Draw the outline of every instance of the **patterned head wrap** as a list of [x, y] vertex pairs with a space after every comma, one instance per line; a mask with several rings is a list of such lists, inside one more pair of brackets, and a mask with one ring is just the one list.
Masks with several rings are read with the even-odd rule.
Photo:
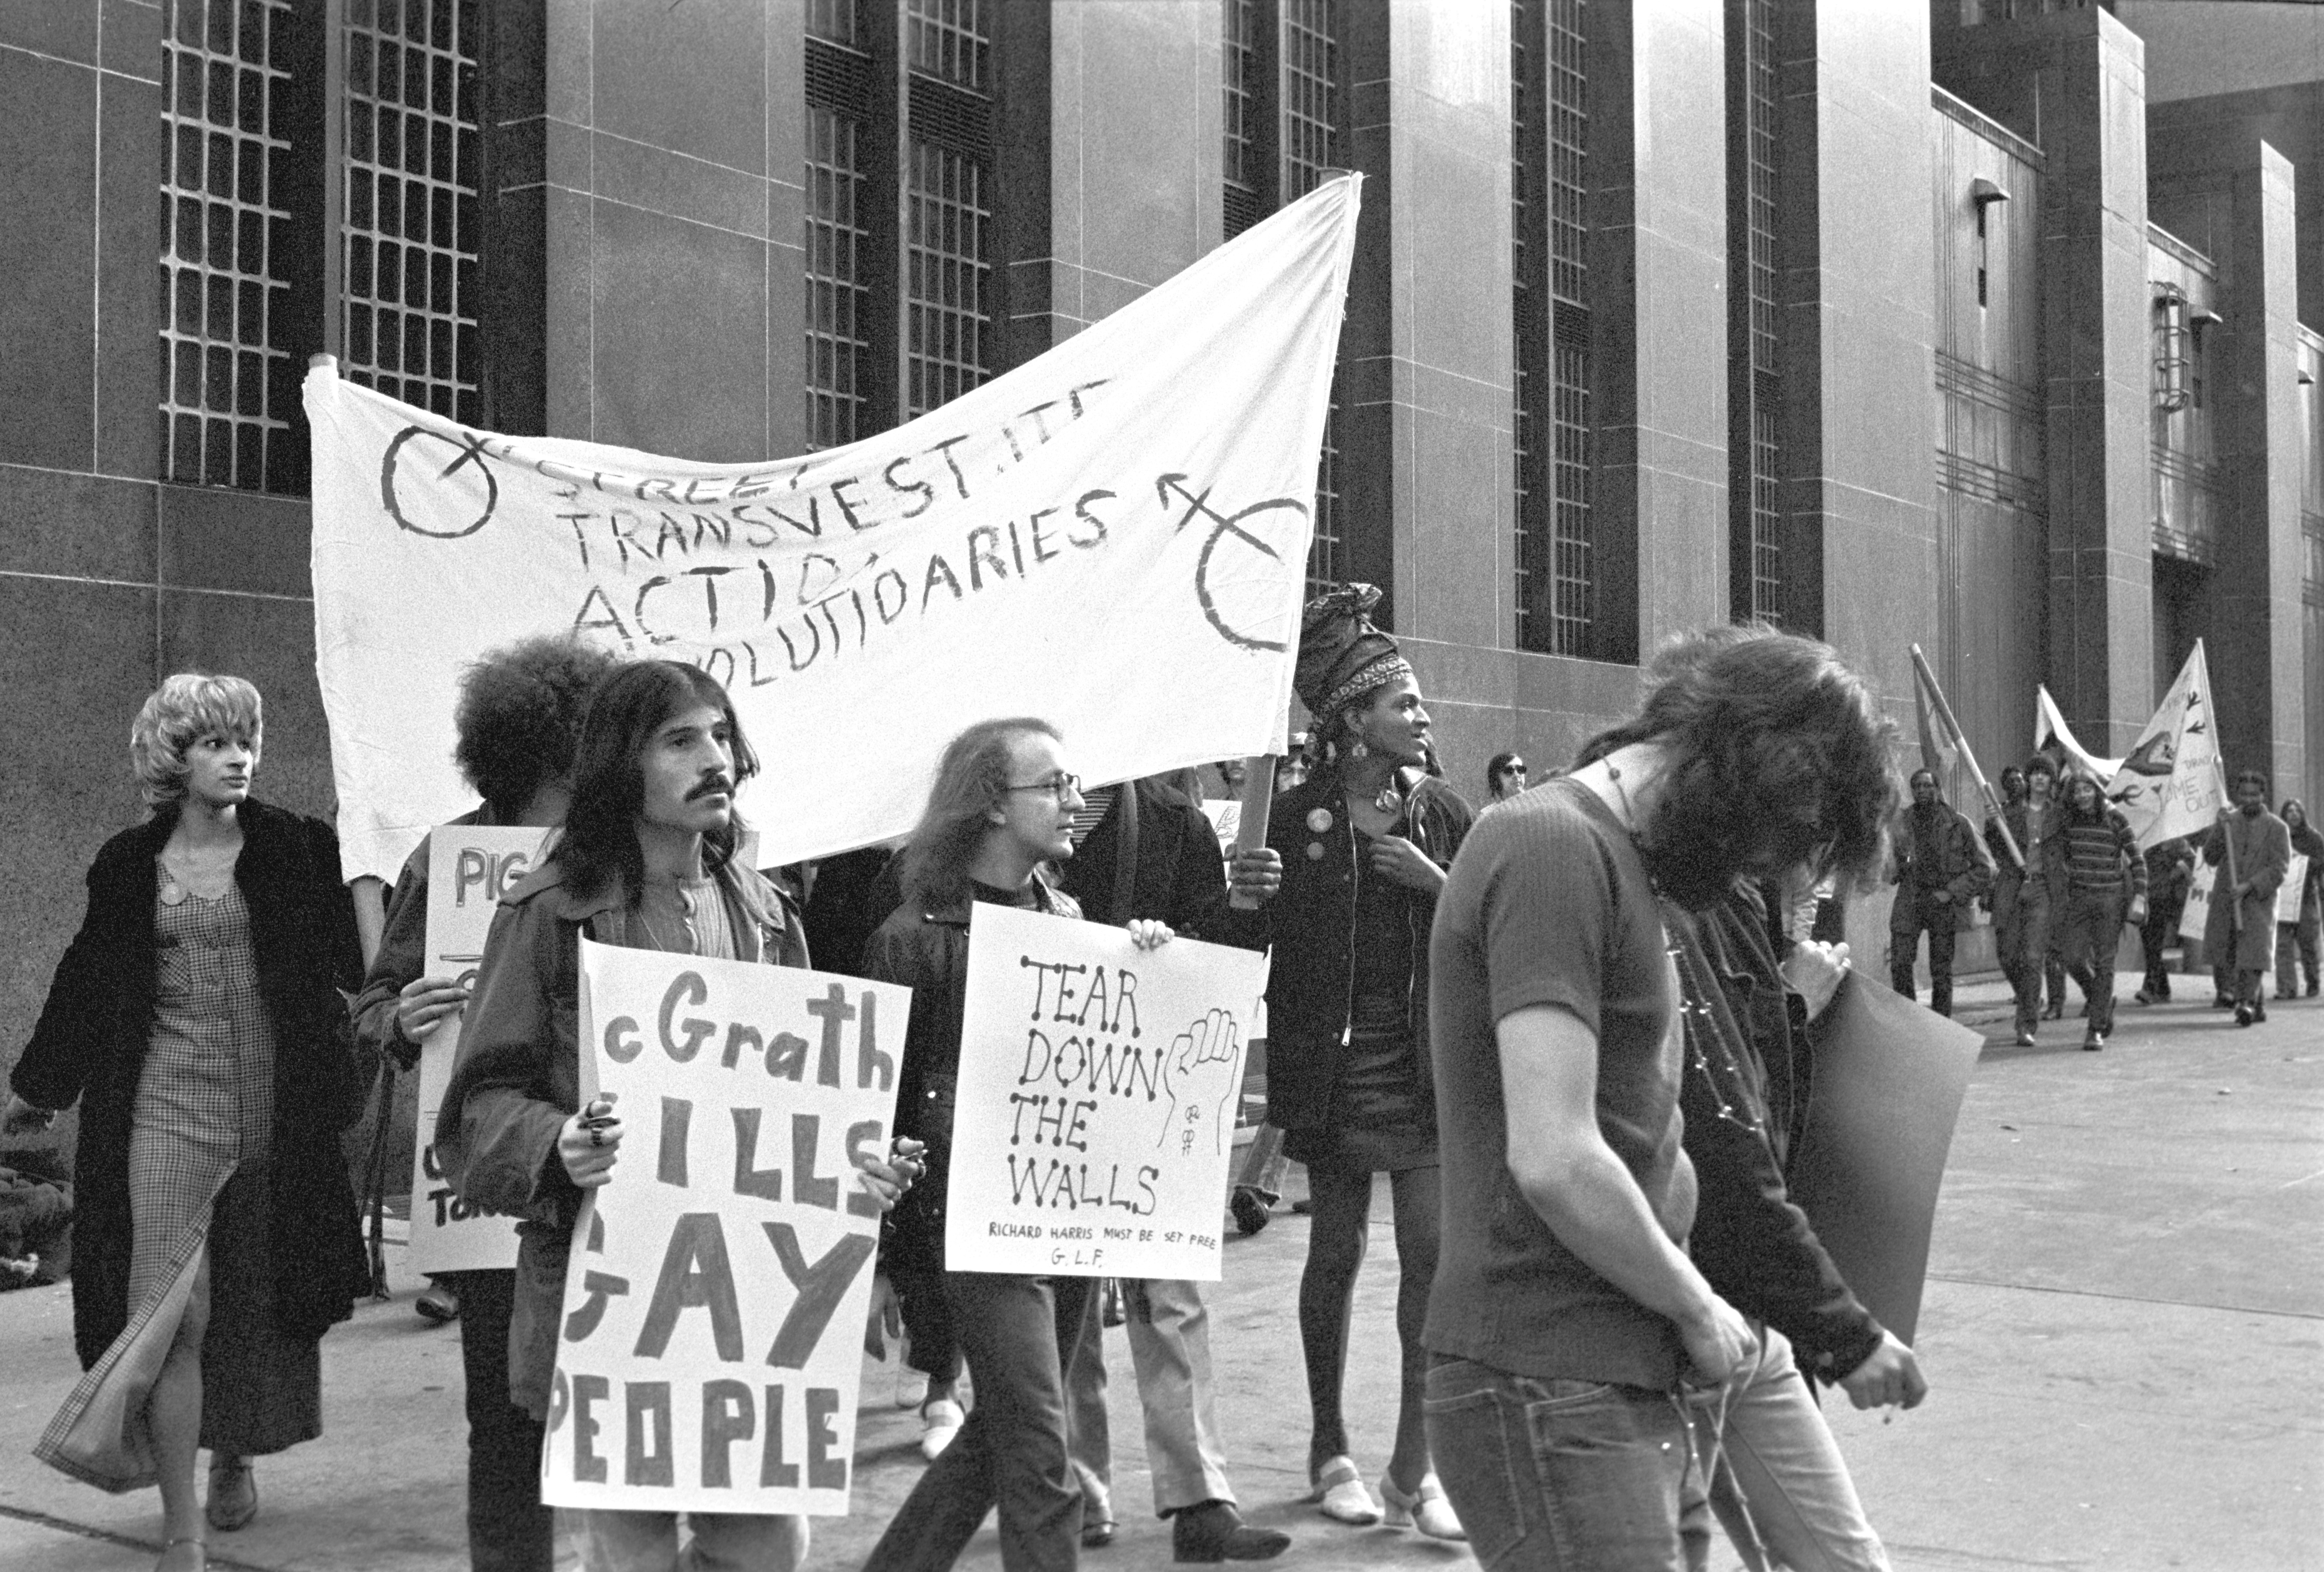
[[1302, 636], [1294, 676], [1294, 689], [1309, 712], [1322, 723], [1381, 687], [1413, 671], [1391, 638], [1373, 626], [1369, 616], [1383, 596], [1377, 587], [1360, 583], [1337, 586], [1310, 602], [1304, 611]]

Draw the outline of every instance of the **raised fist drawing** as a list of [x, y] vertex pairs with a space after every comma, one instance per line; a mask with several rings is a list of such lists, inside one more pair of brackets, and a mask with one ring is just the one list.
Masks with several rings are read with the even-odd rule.
[[1198, 1016], [1175, 1038], [1166, 1056], [1164, 1083], [1171, 1100], [1170, 1113], [1157, 1136], [1157, 1146], [1167, 1141], [1173, 1128], [1183, 1130], [1182, 1148], [1191, 1150], [1191, 1138], [1208, 1108], [1216, 1108], [1211, 1122], [1214, 1151], [1222, 1151], [1234, 1127], [1233, 1105], [1240, 1093], [1243, 1053], [1237, 1019], [1225, 1009], [1214, 1008]]

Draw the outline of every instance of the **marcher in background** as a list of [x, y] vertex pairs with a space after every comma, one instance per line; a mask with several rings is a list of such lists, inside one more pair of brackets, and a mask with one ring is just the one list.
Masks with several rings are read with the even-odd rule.
[[1528, 785], [1528, 768], [1521, 756], [1514, 752], [1502, 752], [1495, 755], [1488, 766], [1489, 801], [1497, 802], [1521, 793]]
[[2224, 810], [2206, 839], [2201, 855], [2207, 864], [2221, 868], [2207, 917], [2203, 945], [2219, 993], [2231, 997], [2239, 1027], [2266, 1019], [2261, 988], [2275, 953], [2274, 901], [2289, 866], [2292, 839], [2284, 821], [2266, 810], [2267, 777], [2258, 770], [2245, 770], [2236, 777], [2234, 807]]
[[[609, 1181], [624, 1131], [609, 1101], [581, 1107], [576, 1020], [581, 941], [767, 964], [807, 966], [803, 933], [789, 898], [735, 857], [742, 835], [733, 794], [758, 768], [724, 689], [700, 669], [661, 660], [628, 664], [597, 685], [577, 742], [565, 831], [546, 861], [504, 896], [485, 945], [435, 1137], [444, 1169], [460, 1199], [522, 1219], [509, 1353], [510, 1397], [538, 1420], [548, 1412], [573, 1226], [585, 1191]], [[576, 1513], [586, 1572], [668, 1572], [674, 1565], [788, 1572], [802, 1561], [808, 1539], [804, 1516], [689, 1512], [692, 1541], [681, 1554], [675, 1512], [584, 1508]], [[910, 1155], [887, 1163], [859, 1153], [862, 1189], [888, 1206], [909, 1181]]]
[[1901, 818], [1895, 833], [1891, 880], [1898, 887], [1890, 918], [1892, 988], [1907, 999], [1914, 997], [1914, 970], [1921, 933], [1927, 932], [1932, 1011], [1950, 1017], [1952, 1006], [1952, 967], [1958, 933], [1971, 926], [1973, 902], [1989, 885], [1990, 869], [1969, 821], [1943, 802], [1933, 772], [1923, 768], [1911, 776], [1912, 807]]
[[1695, 1469], [1693, 1406], [1678, 1400], [1683, 1380], [1748, 1392], [1762, 1370], [1781, 1388], [1781, 1347], [1717, 1292], [1684, 1249], [1698, 1212], [1695, 1172], [1681, 1146], [1682, 992], [1661, 903], [1698, 913], [1726, 900], [1739, 878], [1784, 878], [1801, 868], [1857, 880], [1877, 864], [1895, 789], [1886, 762], [1894, 731], [1862, 684], [1821, 643], [1766, 634], [1715, 649], [1656, 685], [1639, 717], [1592, 740], [1575, 772], [1481, 816], [1454, 862], [1434, 933], [1433, 1053], [1445, 1165], [1445, 1238], [1427, 1316], [1429, 1432], [1462, 1517], [1497, 1568], [1600, 1572], [1683, 1566], [1681, 1494]]
[[[142, 706], [131, 731], [131, 760], [152, 818], [106, 841], [88, 876], [88, 906], [14, 1074], [0, 1134], [45, 1128], [57, 1111], [80, 1101], [73, 1266], [74, 1339], [86, 1376], [38, 1448], [43, 1459], [110, 1490], [161, 1485], [164, 1572], [198, 1572], [207, 1562], [205, 1527], [240, 1530], [259, 1510], [252, 1459], [321, 1434], [319, 1338], [370, 1285], [339, 1133], [359, 1116], [363, 1099], [344, 996], [361, 980], [357, 933], [332, 828], [252, 797], [263, 740], [261, 694], [239, 676], [171, 676]], [[211, 1449], [207, 1509], [195, 1494], [195, 1454]]]
[[[487, 653], [463, 672], [454, 718], [456, 762], [483, 803], [453, 823], [543, 828], [562, 823], [570, 797], [573, 762], [590, 695], [598, 682], [620, 665], [620, 657], [567, 633], [531, 637]], [[509, 1397], [509, 1338], [516, 1275], [512, 1268], [444, 1273], [419, 1301], [422, 1313], [438, 1320], [460, 1317], [467, 1438], [466, 1511], [471, 1563], [476, 1572], [547, 1572], [554, 1558], [554, 1512], [540, 1502], [539, 1471], [545, 1427]], [[457, 978], [425, 974], [431, 840], [425, 836], [402, 866], [386, 910], [380, 946], [353, 1006], [358, 1047], [368, 1059], [384, 1053], [408, 1071], [417, 1065], [423, 1043], [465, 1009], [469, 995]]]
[[2087, 1024], [2082, 1047], [2086, 1051], [2100, 1051], [2113, 1030], [2115, 962], [2125, 922], [2143, 924], [2147, 915], [2147, 867], [2126, 817], [2107, 802], [2096, 779], [2078, 770], [2069, 773], [2059, 833], [2044, 850], [2064, 865], [2066, 898], [2058, 933], [2067, 970], [2085, 994]]
[[1403, 771], [1425, 765], [1429, 720], [1416, 677], [1394, 641], [1369, 621], [1379, 590], [1348, 584], [1309, 602], [1293, 686], [1315, 720], [1322, 758], [1309, 779], [1275, 802], [1267, 848], [1238, 860], [1234, 882], [1263, 903], [1256, 913], [1234, 913], [1226, 931], [1249, 946], [1274, 945], [1268, 986], [1268, 1122], [1286, 1130], [1285, 1151], [1306, 1165], [1314, 1210], [1298, 1305], [1313, 1422], [1307, 1463], [1313, 1499], [1334, 1520], [1364, 1525], [1383, 1518], [1353, 1459], [1342, 1403], [1353, 1290], [1367, 1248], [1374, 1175], [1389, 1172], [1399, 1277], [1397, 1315], [1402, 1375], [1394, 1446], [1381, 1482], [1390, 1523], [1448, 1540], [1462, 1533], [1430, 1464], [1422, 1407], [1427, 1357], [1419, 1339], [1441, 1227], [1437, 1120], [1427, 1066], [1428, 934], [1444, 871], [1473, 820], [1466, 803], [1439, 778], [1422, 775], [1407, 787]]
[[2306, 997], [2316, 997], [2319, 991], [2319, 891], [2324, 891], [2324, 837], [2307, 821], [2303, 804], [2296, 798], [2285, 798], [2278, 813], [2288, 829], [2292, 854], [2308, 858], [2295, 922], [2278, 924], [2276, 973], [2276, 997], [2281, 999], [2301, 997], [2294, 961], [2304, 973]]
[[[2042, 1010], [2045, 966], [2053, 920], [2062, 914], [2065, 897], [2063, 864], [2049, 855], [2049, 843], [2057, 837], [2058, 809], [2052, 795], [2056, 767], [2046, 755], [2035, 754], [2023, 770], [2023, 799], [2006, 804], [2002, 814], [1987, 818], [1983, 836], [1997, 864], [1994, 910], [1997, 959], [2014, 991], [2016, 1045], [2034, 1046]], [[2023, 859], [2023, 867], [2012, 860], [2000, 827], [2005, 823]]]
[[[1200, 1283], [1190, 1281], [1125, 1279], [1120, 1284], [1124, 1319], [1143, 1415], [1148, 1464], [1157, 1516], [1173, 1521], [1174, 1558], [1181, 1562], [1267, 1559], [1288, 1548], [1288, 1535], [1244, 1524], [1226, 1474], [1205, 1305]], [[1075, 817], [1075, 851], [1058, 869], [1059, 882], [1086, 916], [1118, 927], [1148, 918], [1184, 936], [1215, 938], [1225, 924], [1227, 874], [1207, 816], [1162, 777], [1091, 789]], [[1065, 1376], [1070, 1451], [1084, 1490], [1083, 1544], [1092, 1548], [1110, 1542], [1114, 1533], [1103, 1337], [1085, 1315], [1070, 1331], [1075, 1338]]]
[[[941, 1270], [973, 905], [978, 901], [1077, 918], [1079, 906], [1042, 875], [1043, 865], [1072, 857], [1071, 822], [1085, 803], [1056, 729], [1038, 718], [979, 722], [951, 740], [941, 759], [927, 811], [902, 853], [903, 904], [881, 924], [866, 948], [865, 975], [915, 990], [898, 1086], [898, 1129], [926, 1143], [927, 1176], [893, 1215], [882, 1252], [889, 1271], [901, 1252]], [[1002, 1565], [1038, 1572], [1077, 1567], [1085, 1494], [1069, 1457], [1064, 1374], [1084, 1320], [1097, 1310], [1093, 1278], [945, 1271], [941, 1276], [955, 1337], [977, 1383], [977, 1402], [956, 1439], [932, 1462], [871, 1552], [863, 1572], [927, 1572], [952, 1566], [997, 1504]], [[1159, 923], [1138, 922], [1130, 930], [1143, 948], [1167, 941], [1171, 930]]]
[[2194, 850], [2189, 838], [2181, 837], [2158, 843], [2145, 851], [2148, 879], [2148, 914], [2140, 929], [2144, 977], [2134, 998], [2141, 1005], [2168, 1002], [2171, 997], [2170, 975], [2165, 953], [2167, 947], [2178, 942], [2178, 930], [2191, 882]]

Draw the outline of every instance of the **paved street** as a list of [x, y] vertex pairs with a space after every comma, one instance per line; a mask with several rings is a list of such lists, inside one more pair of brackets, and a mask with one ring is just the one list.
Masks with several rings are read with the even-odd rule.
[[[2014, 1049], [1997, 984], [1965, 987], [1960, 1015], [1992, 1039], [1968, 1093], [1939, 1219], [1919, 1345], [1934, 1394], [1910, 1416], [1858, 1415], [1836, 1400], [1829, 1411], [1899, 1570], [2324, 1568], [2324, 1005], [2292, 1003], [2248, 1031], [2200, 1006], [2209, 988], [2185, 986], [2176, 1007], [2121, 1007], [2118, 1034], [2103, 1054], [2080, 1053], [2076, 1022], [2051, 1023], [2040, 1048]], [[224, 1568], [429, 1570], [464, 1566], [457, 1341], [417, 1321], [405, 1279], [394, 1303], [369, 1307], [325, 1341], [327, 1436], [258, 1467], [264, 1510], [250, 1530], [217, 1538], [212, 1565]], [[1305, 1402], [1292, 1309], [1306, 1223], [1282, 1211], [1260, 1236], [1231, 1242], [1213, 1324], [1233, 1472], [1250, 1516], [1296, 1536], [1285, 1567], [1471, 1566], [1466, 1552], [1388, 1531], [1339, 1529], [1301, 1505]], [[155, 1496], [105, 1497], [32, 1462], [29, 1447], [71, 1381], [68, 1294], [61, 1287], [0, 1298], [0, 1569], [102, 1572], [150, 1566], [160, 1522]], [[868, 1370], [854, 1517], [817, 1522], [812, 1567], [853, 1567], [918, 1473], [915, 1420], [889, 1404], [892, 1372]], [[1360, 1303], [1351, 1396], [1360, 1466], [1375, 1477], [1384, 1460], [1393, 1378], [1391, 1244], [1381, 1207]], [[1111, 1336], [1120, 1540], [1084, 1563], [1104, 1572], [1168, 1566], [1168, 1527], [1152, 1519], [1127, 1350]], [[963, 1566], [998, 1567], [989, 1527]]]

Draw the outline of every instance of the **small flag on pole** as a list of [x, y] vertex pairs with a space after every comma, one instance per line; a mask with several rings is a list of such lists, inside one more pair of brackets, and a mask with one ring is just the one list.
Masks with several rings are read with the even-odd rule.
[[2209, 828], [2227, 802], [2224, 769], [2219, 754], [2204, 647], [2199, 639], [2167, 694], [2105, 788], [2109, 801], [2126, 815], [2142, 849]]
[[2037, 752], [2054, 742], [2056, 750], [2063, 753], [2069, 762], [2100, 783], [2112, 780], [2123, 768], [2125, 760], [2102, 758], [2089, 751], [2076, 739], [2045, 685], [2037, 685], [2037, 716], [2034, 748]]
[[[1946, 772], [1957, 762], [1966, 768], [1987, 810], [2000, 823], [2000, 835], [2014, 867], [2021, 872], [2024, 869], [2024, 856], [2009, 831], [2000, 800], [1981, 769], [1919, 645], [1910, 646], [1916, 684], [1921, 744], [1924, 765], [1946, 780]], [[1989, 856], [1981, 837], [1971, 837], [1981, 860]]]

